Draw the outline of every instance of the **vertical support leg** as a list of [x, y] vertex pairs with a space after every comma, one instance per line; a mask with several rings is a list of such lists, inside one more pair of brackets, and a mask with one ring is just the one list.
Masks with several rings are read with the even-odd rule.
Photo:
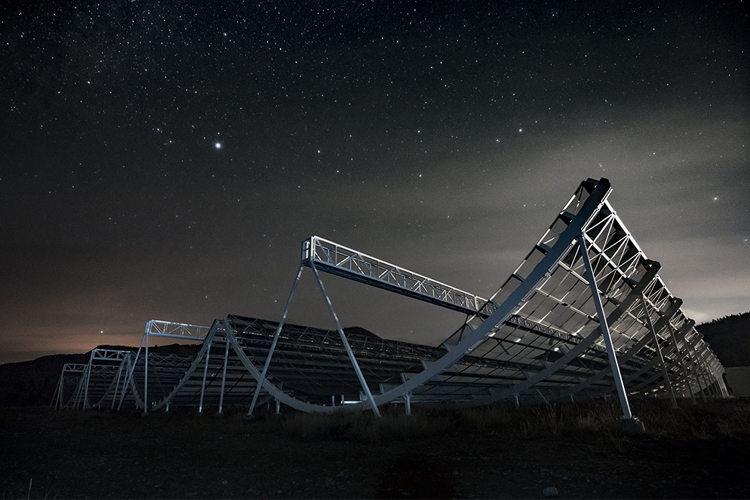
[[86, 378], [86, 375], [88, 371], [88, 364], [81, 373], [81, 376], [78, 383], [75, 395], [75, 401], [73, 407], [75, 409], [83, 408], [83, 400], [82, 400], [84, 392], [84, 386]]
[[633, 416], [631, 412], [625, 388], [607, 322], [596, 281], [595, 274], [588, 253], [585, 240], [585, 235], [581, 234], [579, 238], [580, 251], [583, 258], [585, 267], [588, 277], [592, 295], [594, 301], [602, 335], [605, 343], [623, 414], [622, 420], [634, 420]]
[[280, 400], [276, 399], [275, 402], [275, 412], [277, 415], [280, 414]]
[[723, 377], [720, 373], [717, 377], [717, 378], [722, 394], [724, 398], [728, 398], [729, 397], [729, 393], [725, 383]]
[[313, 263], [311, 266], [321, 292], [331, 315], [335, 323], [343, 344], [349, 357], [361, 385], [366, 395], [371, 408], [373, 412], [376, 416], [380, 417], [380, 413], [356, 359], [345, 335], [325, 289], [318, 272]]
[[706, 383], [702, 371], [702, 367], [700, 364], [700, 360], [695, 351], [691, 348], [690, 344], [686, 340], [687, 350], [688, 354], [691, 356], [693, 368], [693, 372], [697, 386], [700, 394], [704, 402], [706, 401], [706, 392], [705, 387]]
[[205, 390], [207, 375], [208, 364], [210, 359], [210, 352], [211, 346], [210, 342], [206, 352], [206, 354], [204, 367], [204, 371], [202, 379], [201, 391], [199, 403], [199, 413], [202, 413]]
[[684, 379], [686, 384], [693, 404], [697, 406], [697, 400], [695, 396], [695, 393], [693, 389], [691, 379], [689, 375], [686, 371], [685, 366], [686, 361], [683, 359], [681, 359], [680, 364]]
[[671, 324], [668, 324], [667, 326], [670, 333], [675, 346], [675, 351], [678, 357], [678, 363], [680, 367], [682, 374], [684, 382], [687, 388], [691, 398], [693, 405], [697, 404], [690, 380], [685, 368], [685, 361], [681, 352], [679, 348], [679, 342]]
[[86, 371], [85, 376], [85, 381], [83, 397], [83, 404], [82, 406], [84, 410], [89, 408], [88, 396], [88, 392], [90, 381], [91, 373], [93, 362], [94, 353], [92, 352]]
[[60, 398], [60, 394], [59, 389], [62, 384], [63, 377], [64, 371], [64, 367], [63, 370], [53, 393], [53, 397], [50, 406], [50, 408], [57, 410]]
[[268, 369], [283, 326], [285, 322], [296, 288], [300, 280], [303, 269], [302, 265], [300, 265], [298, 272], [294, 281], [279, 324], [276, 331], [263, 368], [260, 379], [257, 384], [247, 416], [251, 416], [258, 399], [262, 385], [265, 380]]
[[655, 329], [648, 310], [648, 303], [644, 293], [641, 293], [641, 298], [649, 329], [651, 332], [656, 351], [660, 361], [661, 366], [666, 387], [670, 395], [672, 407], [674, 409], [679, 408], [676, 399], [669, 377], [668, 372], [663, 355]]
[[[701, 359], [697, 359], [698, 366], [699, 368], [700, 376], [702, 380], [702, 385], [703, 387], [701, 392], [704, 402], [707, 400], [707, 396], [709, 389], [710, 384], [707, 379], [704, 366]], [[697, 353], [695, 353], [695, 354], [697, 358]]]
[[64, 371], [61, 376], [60, 383], [58, 400], [57, 407], [59, 409], [61, 409], [64, 402], [63, 403], [64, 391]]
[[149, 406], [148, 393], [148, 379], [149, 357], [149, 334], [147, 329], [145, 336], [145, 351], [144, 390], [144, 398], [143, 402], [144, 406], [143, 415], [148, 415]]
[[515, 393], [514, 395], [515, 403], [517, 408], [520, 408], [520, 402], [518, 393]]
[[143, 344], [145, 339], [145, 334], [137, 351], [134, 358], [131, 363], [131, 354], [129, 354], [127, 359], [128, 369], [126, 378], [121, 392], [120, 401], [118, 405], [118, 412], [122, 409], [124, 398], [132, 380], [133, 375], [138, 358]]
[[405, 398], [405, 409], [407, 417], [412, 415], [411, 406], [411, 393], [406, 393]]
[[229, 343], [228, 339], [225, 333], [225, 346], [224, 361], [222, 377], [220, 396], [218, 413], [221, 414], [223, 411], [223, 403], [225, 386], [225, 382], [227, 370], [228, 358], [229, 347]]
[[111, 410], [115, 409], [114, 408], [121, 380], [122, 371], [125, 363], [125, 359], [124, 358], [118, 369], [117, 377], [112, 398]]

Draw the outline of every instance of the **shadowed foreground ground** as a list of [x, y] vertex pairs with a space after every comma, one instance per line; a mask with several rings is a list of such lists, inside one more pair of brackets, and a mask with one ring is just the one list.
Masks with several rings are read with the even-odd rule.
[[294, 414], [262, 417], [253, 422], [244, 422], [240, 413], [219, 418], [187, 412], [143, 416], [94, 411], [53, 411], [41, 408], [0, 408], [0, 498], [211, 498], [246, 497], [279, 498], [541, 498], [544, 487], [556, 486], [560, 498], [747, 498], [750, 492], [747, 452], [750, 441], [750, 404], [743, 401], [719, 401], [673, 411], [659, 402], [634, 408], [650, 431], [644, 438], [620, 437], [609, 422], [618, 411], [614, 406], [554, 405], [518, 409], [506, 407], [456, 412], [424, 411], [406, 419], [397, 408], [378, 421], [365, 414], [324, 417]]

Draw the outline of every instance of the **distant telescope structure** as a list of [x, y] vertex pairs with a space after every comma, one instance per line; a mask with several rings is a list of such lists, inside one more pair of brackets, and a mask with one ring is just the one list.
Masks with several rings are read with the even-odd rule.
[[[138, 351], [93, 350], [88, 364], [64, 366], [52, 404], [57, 408], [134, 407], [146, 413], [178, 405], [222, 413], [227, 406], [246, 407], [251, 415], [258, 404], [286, 405], [301, 411], [322, 413], [368, 410], [378, 415], [381, 405], [400, 403], [409, 414], [412, 404], [456, 406], [486, 405], [499, 401], [566, 401], [613, 396], [619, 398], [624, 426], [637, 429], [639, 424], [630, 409], [629, 398], [644, 397], [679, 398], [728, 397], [723, 366], [681, 309], [682, 301], [671, 294], [658, 274], [661, 264], [647, 258], [608, 201], [611, 185], [605, 178], [584, 180], [521, 264], [491, 297], [484, 298], [314, 235], [303, 241], [300, 265], [281, 319], [277, 322], [234, 315], [215, 320], [210, 327], [154, 320], [148, 322]], [[342, 329], [320, 275], [329, 273], [465, 314], [465, 322], [438, 347], [388, 340], [361, 329]], [[304, 269], [311, 269], [337, 330], [326, 330], [285, 323]], [[148, 347], [151, 337], [193, 339], [199, 345], [186, 354], [156, 352]]]

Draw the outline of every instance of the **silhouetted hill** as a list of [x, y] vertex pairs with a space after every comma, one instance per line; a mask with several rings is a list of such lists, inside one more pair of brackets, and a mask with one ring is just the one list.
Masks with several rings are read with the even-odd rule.
[[[90, 352], [79, 354], [63, 354], [44, 356], [30, 361], [4, 364], [0, 365], [0, 406], [32, 406], [49, 405], [51, 401], [64, 364], [69, 363], [87, 363], [90, 357]], [[151, 352], [166, 352], [183, 355], [195, 354], [197, 348], [193, 345], [187, 345], [173, 344], [169, 345], [151, 347]], [[101, 345], [96, 348], [120, 350], [137, 350], [138, 347]]]
[[0, 405], [25, 406], [50, 404], [58, 379], [65, 363], [84, 363], [88, 362], [89, 354], [80, 354], [63, 354], [44, 356], [30, 361], [15, 363], [0, 364]]
[[697, 326], [696, 329], [703, 334], [705, 339], [725, 367], [742, 366], [750, 366], [750, 312], [727, 316]]

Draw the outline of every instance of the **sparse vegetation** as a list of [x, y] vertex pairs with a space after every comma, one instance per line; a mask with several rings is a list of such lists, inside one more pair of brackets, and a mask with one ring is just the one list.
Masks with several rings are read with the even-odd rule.
[[[617, 400], [599, 401], [575, 403], [528, 404], [517, 407], [511, 403], [500, 403], [490, 406], [458, 409], [414, 408], [413, 416], [406, 416], [402, 408], [394, 405], [383, 410], [383, 418], [376, 418], [371, 413], [343, 412], [330, 415], [307, 414], [288, 411], [279, 416], [264, 415], [261, 420], [267, 421], [274, 432], [304, 441], [346, 441], [370, 443], [441, 436], [450, 433], [484, 433], [507, 440], [516, 440], [565, 434], [585, 434], [614, 439], [617, 434], [617, 421], [622, 414]], [[707, 400], [695, 405], [689, 400], [681, 400], [679, 409], [672, 409], [668, 400], [636, 400], [631, 402], [633, 414], [644, 422], [648, 436], [656, 438], [693, 439], [750, 438], [750, 402], [739, 400]]]
[[648, 497], [749, 497], [750, 489], [744, 475], [744, 453], [750, 441], [750, 400], [680, 401], [681, 408], [672, 410], [667, 400], [633, 400], [632, 411], [645, 423], [647, 434], [636, 438], [617, 434], [618, 403], [614, 400], [559, 404], [506, 404], [453, 410], [414, 407], [414, 416], [407, 417], [402, 406], [383, 407], [380, 420], [369, 413], [301, 414], [284, 407], [280, 416], [264, 408], [252, 422], [244, 421], [245, 409], [230, 411], [222, 418], [213, 418], [211, 409], [201, 416], [187, 409], [149, 415], [75, 410], [57, 412], [43, 408], [5, 408], [0, 411], [0, 437], [6, 450], [0, 456], [0, 498], [108, 497], [121, 498], [313, 497], [338, 498], [394, 497], [403, 498], [436, 497], [539, 497], [544, 487], [555, 486], [562, 496], [585, 498]]

